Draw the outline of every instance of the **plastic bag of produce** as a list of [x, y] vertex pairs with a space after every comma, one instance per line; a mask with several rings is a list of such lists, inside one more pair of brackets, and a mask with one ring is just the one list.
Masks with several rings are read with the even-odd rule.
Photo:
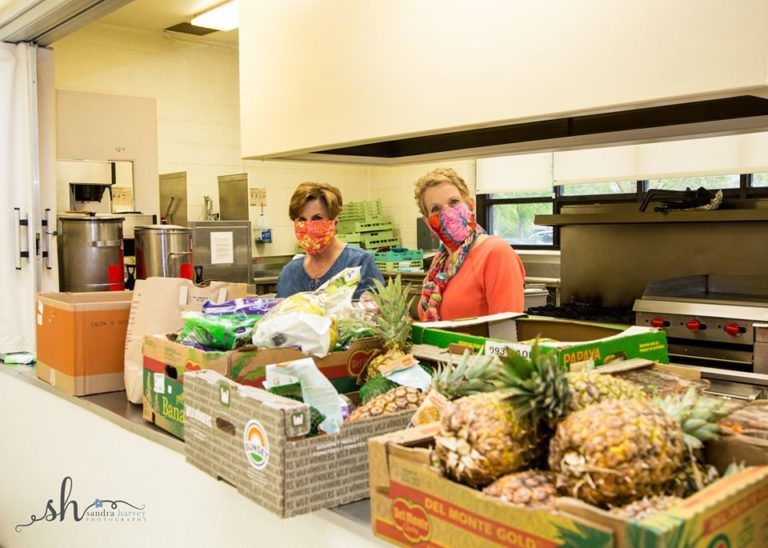
[[197, 312], [183, 312], [182, 316], [184, 323], [184, 327], [177, 338], [179, 343], [207, 350], [231, 350], [250, 343], [254, 327], [262, 316], [253, 314], [216, 315]]
[[254, 330], [253, 343], [260, 348], [276, 348], [297, 347], [304, 353], [322, 357], [335, 348], [337, 337], [337, 329], [333, 311], [340, 311], [349, 307], [356, 287], [360, 280], [360, 268], [356, 267], [343, 270], [315, 291], [294, 294], [276, 305], [259, 323]]
[[265, 318], [258, 325], [253, 335], [253, 343], [260, 348], [281, 348], [296, 347], [300, 349], [302, 353], [323, 357], [335, 346], [336, 334], [332, 319], [324, 315], [302, 312], [292, 312], [281, 315], [277, 315], [271, 318]]
[[283, 300], [276, 298], [252, 297], [247, 297], [228, 301], [218, 304], [211, 301], [206, 301], [203, 305], [202, 312], [211, 315], [233, 315], [238, 314], [262, 316], [266, 314], [279, 303]]

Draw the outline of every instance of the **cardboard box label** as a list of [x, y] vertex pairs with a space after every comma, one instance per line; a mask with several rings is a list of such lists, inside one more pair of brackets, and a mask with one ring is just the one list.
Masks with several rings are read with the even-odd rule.
[[397, 482], [391, 482], [389, 495], [393, 498], [392, 513], [395, 525], [409, 541], [416, 543], [430, 539], [430, 518], [440, 520], [490, 542], [512, 547], [527, 547], [556, 548], [558, 544], [537, 535], [491, 519], [428, 493], [418, 490]]
[[[157, 373], [145, 368], [143, 372], [144, 392], [144, 414], [150, 417], [154, 416], [152, 421], [158, 426], [180, 438], [184, 439], [184, 401], [183, 386], [181, 382], [165, 376], [161, 373]], [[159, 382], [159, 387], [155, 382]]]
[[255, 469], [259, 471], [263, 470], [267, 467], [269, 460], [269, 440], [267, 432], [259, 421], [252, 419], [246, 425], [244, 429], [244, 444], [246, 457], [250, 465]]

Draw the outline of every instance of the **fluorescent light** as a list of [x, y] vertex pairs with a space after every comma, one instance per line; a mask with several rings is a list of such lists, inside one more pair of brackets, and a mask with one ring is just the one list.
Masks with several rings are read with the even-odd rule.
[[191, 25], [202, 27], [224, 31], [229, 31], [238, 28], [238, 0], [230, 0], [198, 15], [191, 20]]

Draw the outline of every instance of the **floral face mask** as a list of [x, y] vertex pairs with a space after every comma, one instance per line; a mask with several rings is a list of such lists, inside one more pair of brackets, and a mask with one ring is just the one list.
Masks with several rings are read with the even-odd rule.
[[476, 229], [475, 215], [473, 209], [465, 203], [460, 204], [429, 216], [427, 221], [430, 228], [446, 247], [452, 251], [458, 249], [461, 245]]
[[294, 229], [296, 238], [299, 244], [308, 255], [316, 255], [321, 253], [329, 246], [336, 234], [336, 224], [335, 220], [322, 219], [322, 220], [294, 221]]

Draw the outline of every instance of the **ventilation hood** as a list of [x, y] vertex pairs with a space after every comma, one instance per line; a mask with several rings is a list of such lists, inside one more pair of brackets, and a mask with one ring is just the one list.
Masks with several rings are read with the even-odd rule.
[[391, 165], [537, 151], [548, 151], [587, 148], [598, 146], [628, 144], [753, 132], [768, 129], [768, 99], [761, 95], [743, 95], [584, 114], [537, 120], [386, 140], [320, 150], [309, 153], [283, 156], [290, 159], [333, 162]]

